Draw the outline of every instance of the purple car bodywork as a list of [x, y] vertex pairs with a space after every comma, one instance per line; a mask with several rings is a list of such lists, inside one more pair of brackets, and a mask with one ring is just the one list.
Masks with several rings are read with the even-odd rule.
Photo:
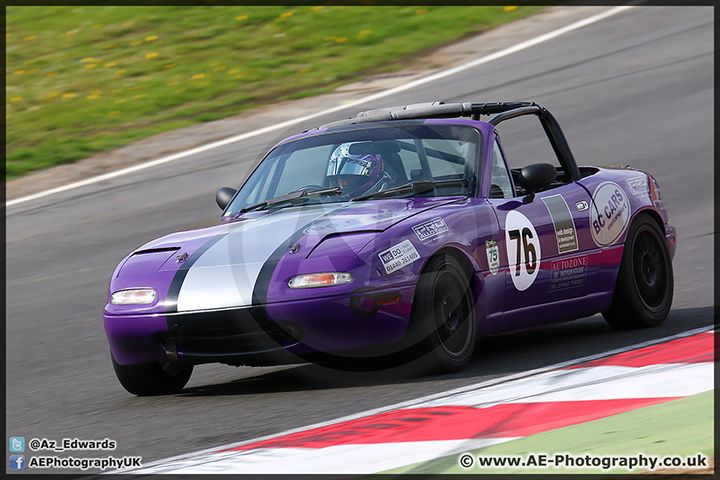
[[[149, 242], [124, 258], [112, 274], [103, 320], [112, 353], [119, 365], [172, 361], [192, 363], [219, 362], [234, 364], [273, 363], [264, 357], [265, 353], [292, 359], [319, 352], [341, 353], [400, 341], [408, 329], [418, 279], [429, 259], [443, 250], [470, 264], [477, 335], [487, 335], [585, 316], [607, 310], [611, 303], [629, 227], [638, 213], [645, 212], [660, 225], [672, 259], [675, 249], [675, 229], [668, 224], [667, 214], [655, 180], [647, 173], [627, 168], [580, 167], [581, 179], [536, 194], [531, 203], [519, 198], [490, 198], [494, 126], [486, 122], [462, 119], [430, 119], [426, 124], [461, 124], [477, 129], [483, 138], [479, 170], [480, 183], [477, 197], [457, 196], [372, 199], [367, 201], [298, 206], [226, 216], [209, 226], [177, 232]], [[287, 282], [297, 274], [340, 271], [352, 273], [353, 283], [323, 288], [291, 289]], [[146, 305], [114, 305], [109, 302], [112, 292], [145, 287], [158, 291], [154, 302]], [[519, 261], [522, 247], [533, 250], [533, 263]], [[283, 143], [326, 132], [322, 129], [287, 139]], [[390, 261], [400, 255], [402, 266]]]

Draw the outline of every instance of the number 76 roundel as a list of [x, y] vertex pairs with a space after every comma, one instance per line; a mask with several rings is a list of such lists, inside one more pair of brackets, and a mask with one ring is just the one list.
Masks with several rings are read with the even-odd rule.
[[516, 289], [523, 292], [532, 285], [540, 270], [541, 254], [540, 240], [534, 227], [526, 216], [516, 211], [510, 211], [506, 218], [506, 225], [505, 236], [508, 258], [509, 272]]

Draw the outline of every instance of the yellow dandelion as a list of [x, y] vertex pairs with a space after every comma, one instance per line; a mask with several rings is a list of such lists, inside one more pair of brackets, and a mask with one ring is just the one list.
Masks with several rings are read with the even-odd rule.
[[339, 37], [341, 38], [336, 38], [335, 41], [337, 43], [342, 43], [347, 41], [347, 37]]
[[227, 67], [225, 66], [217, 66], [216, 68], [215, 66], [215, 71], [221, 71], [227, 69]]
[[90, 92], [91, 94], [95, 95], [99, 95], [103, 93], [103, 91], [101, 90], [94, 90]]
[[87, 99], [93, 100], [99, 98], [99, 95], [93, 94], [88, 96], [85, 98]]
[[327, 36], [329, 37], [325, 37], [325, 41], [333, 41], [337, 39], [337, 37], [335, 36]]
[[114, 104], [121, 104], [126, 102], [127, 101], [123, 99], [119, 99], [119, 100], [114, 101]]
[[23, 41], [31, 41], [37, 38], [35, 37], [37, 36], [31, 35], [23, 38]]
[[56, 92], [52, 92], [47, 95], [47, 98], [55, 98], [59, 96], [60, 94]]
[[40, 69], [38, 68], [33, 68], [27, 71], [28, 73], [32, 73], [37, 71]]
[[176, 93], [183, 93], [187, 91], [187, 89], [186, 88], [182, 88], [177, 90], [176, 89]]
[[50, 77], [58, 75], [58, 72], [51, 72], [46, 74], [46, 77]]
[[141, 87], [137, 86], [133, 86], [131, 87], [130, 87], [127, 89], [131, 91], [139, 89]]
[[241, 79], [243, 78], [247, 75], [243, 74], [239, 74], [241, 75], [237, 75], [232, 78]]
[[11, 117], [11, 115], [7, 114], [6, 116], [6, 120], [10, 119]]
[[234, 75], [239, 73], [239, 70], [231, 70], [226, 73], [229, 75]]
[[134, 96], [133, 95], [133, 99], [140, 99], [145, 97], [147, 95], [143, 94], [139, 94]]
[[13, 75], [21, 75], [27, 72], [25, 71], [27, 70], [19, 70], [14, 72], [13, 71]]
[[116, 66], [118, 64], [115, 62], [109, 62], [104, 64], [104, 67], [108, 67], [108, 68]]
[[11, 36], [11, 33], [6, 33], [6, 38]]
[[123, 90], [121, 87], [120, 89], [116, 89], [111, 91], [112, 92], [109, 92], [113, 94], [122, 92]]
[[318, 11], [324, 9], [324, 6], [314, 6], [312, 9], [312, 11]]
[[191, 77], [192, 80], [196, 80], [206, 78], [207, 75], [205, 74], [196, 74]]
[[11, 98], [11, 102], [17, 102], [22, 100], [24, 98], [20, 96], [17, 97], [15, 97]]
[[98, 66], [95, 64], [89, 64], [84, 66], [85, 69], [90, 69], [95, 68]]
[[130, 43], [130, 45], [131, 47], [138, 46], [142, 44], [142, 41], [137, 41]]
[[505, 12], [510, 12], [515, 10], [519, 7], [515, 6], [508, 6], [504, 7], [504, 9]]
[[103, 61], [103, 59], [101, 58], [97, 58], [93, 60], [93, 63], [102, 63]]
[[174, 82], [170, 82], [165, 85], [169, 87], [173, 86], [178, 85], [179, 82], [175, 81]]
[[164, 65], [163, 69], [164, 68], [167, 69], [172, 68], [176, 66], [176, 64], [167, 64], [169, 65]]
[[148, 42], [157, 40], [160, 37], [157, 35], [152, 35], [154, 36], [149, 36], [145, 38], [145, 42], [146, 41]]
[[145, 55], [146, 58], [151, 59], [149, 58], [154, 58], [158, 56], [158, 53], [156, 52], [150, 52]]
[[415, 14], [418, 15], [424, 14], [428, 12], [428, 10], [427, 8], [423, 8], [415, 11]]
[[104, 27], [104, 24], [95, 24], [97, 25], [93, 25], [92, 28], [100, 28]]
[[112, 111], [107, 114], [111, 116], [114, 115], [118, 115], [122, 112], [118, 111]]
[[362, 36], [368, 35], [372, 33], [372, 30], [364, 30], [360, 32], [359, 31], [359, 35], [364, 35]]
[[281, 14], [280, 17], [283, 18], [287, 18], [293, 15], [294, 15], [295, 11], [289, 11], [291, 12], [286, 12]]
[[126, 72], [126, 69], [123, 69], [115, 71], [115, 74], [121, 74]]
[[90, 58], [85, 58], [81, 60], [81, 63], [88, 63], [93, 61], [95, 59], [92, 57], [88, 57]]
[[63, 95], [62, 93], [62, 98], [68, 99], [73, 98], [77, 95], [74, 93], [64, 93]]
[[237, 17], [236, 16], [236, 21], [241, 21], [246, 20], [250, 17], [247, 15], [242, 15]]

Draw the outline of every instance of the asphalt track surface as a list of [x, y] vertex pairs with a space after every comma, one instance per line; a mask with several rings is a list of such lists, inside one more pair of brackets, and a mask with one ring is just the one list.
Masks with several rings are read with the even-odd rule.
[[[113, 439], [119, 444], [114, 452], [73, 452], [75, 457], [141, 455], [144, 463], [180, 454], [271, 434], [367, 410], [696, 328], [713, 323], [713, 12], [711, 8], [639, 7], [474, 69], [366, 105], [354, 111], [433, 100], [466, 101], [533, 100], [548, 107], [562, 125], [579, 165], [629, 165], [653, 172], [661, 186], [671, 221], [679, 231], [673, 310], [665, 323], [658, 328], [627, 332], [612, 332], [600, 316], [479, 341], [471, 367], [460, 373], [441, 376], [421, 376], [402, 371], [342, 374], [312, 365], [241, 369], [216, 364], [197, 367], [185, 392], [169, 397], [139, 398], [127, 394], [114, 377], [101, 318], [108, 280], [115, 265], [126, 253], [149, 240], [176, 229], [208, 220], [219, 214], [213, 195], [220, 186], [238, 186], [254, 162], [283, 132], [275, 132], [102, 183], [10, 207], [7, 211], [7, 331], [7, 437]], [[505, 145], [516, 135], [508, 155], [529, 156], [535, 149], [524, 128], [503, 136]], [[350, 111], [299, 125], [294, 131], [355, 114]]]

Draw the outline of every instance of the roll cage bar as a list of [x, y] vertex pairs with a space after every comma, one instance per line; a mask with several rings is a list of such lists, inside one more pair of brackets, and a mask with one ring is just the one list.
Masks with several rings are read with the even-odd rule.
[[581, 178], [575, 159], [559, 124], [552, 114], [544, 107], [533, 102], [457, 103], [451, 103], [447, 104], [442, 101], [431, 102], [384, 108], [361, 112], [355, 117], [325, 124], [305, 131], [330, 128], [363, 123], [418, 119], [470, 117], [474, 120], [480, 120], [480, 115], [494, 115], [487, 122], [494, 126], [503, 121], [525, 115], [533, 115], [537, 116], [561, 165], [571, 181], [575, 181]]

